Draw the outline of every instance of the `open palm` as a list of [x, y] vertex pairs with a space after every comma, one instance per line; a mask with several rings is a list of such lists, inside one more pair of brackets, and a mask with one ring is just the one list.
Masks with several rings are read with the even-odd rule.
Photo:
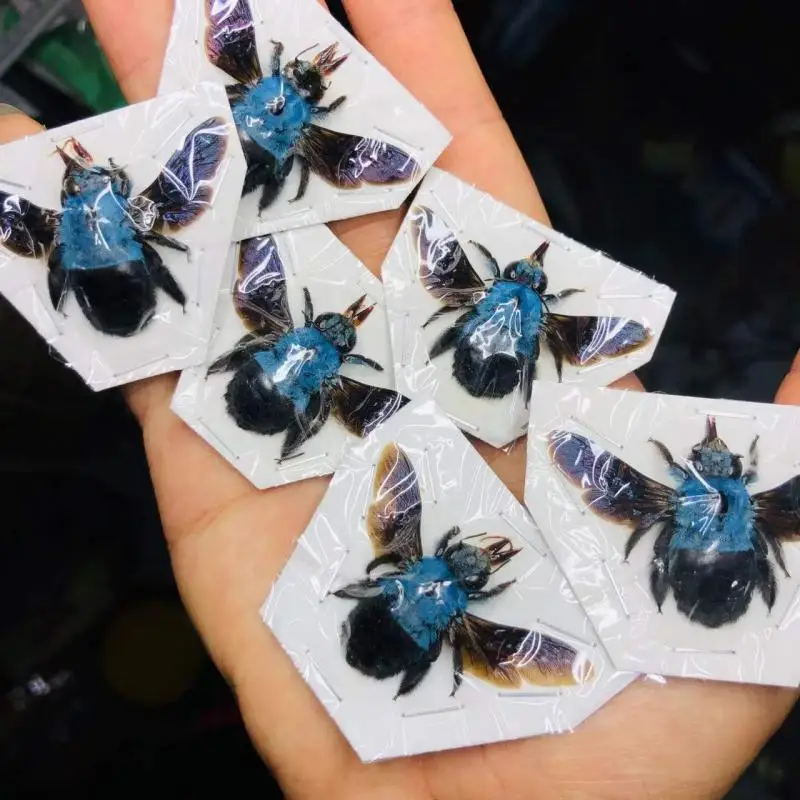
[[[436, 798], [462, 800], [494, 798], [708, 798], [721, 796], [788, 712], [796, 696], [789, 690], [687, 681], [641, 681], [631, 686], [570, 735], [529, 739], [363, 766], [259, 617], [258, 609], [325, 492], [326, 480], [319, 479], [259, 492], [168, 410], [175, 380], [166, 375], [127, 388], [129, 403], [141, 424], [163, 523], [182, 597], [215, 662], [233, 686], [253, 741], [289, 796], [300, 798]], [[546, 222], [546, 215], [535, 185], [471, 53], [450, 0], [344, 0], [356, 34], [370, 51], [449, 128], [455, 140], [438, 164], [521, 211]], [[84, 0], [92, 20], [129, 101], [141, 101], [155, 95], [172, 14], [172, 0]], [[375, 272], [401, 223], [397, 211], [333, 225], [335, 232]], [[517, 496], [522, 497], [524, 446], [505, 454], [485, 448], [480, 451]], [[776, 402], [800, 403], [800, 360], [781, 388]], [[32, 122], [9, 116], [0, 127], [0, 140], [9, 140], [30, 131]], [[550, 86], [529, 86], [529, 93], [558, 90]], [[621, 385], [640, 388], [632, 376]]]

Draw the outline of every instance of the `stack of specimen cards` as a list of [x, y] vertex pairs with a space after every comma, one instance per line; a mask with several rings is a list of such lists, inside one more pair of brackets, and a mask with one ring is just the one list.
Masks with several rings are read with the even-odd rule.
[[408, 405], [347, 453], [326, 495], [262, 609], [263, 618], [361, 758], [367, 761], [571, 730], [632, 681], [633, 673], [616, 672], [532, 519], [453, 424], [431, 401]]
[[198, 81], [213, 80], [226, 87], [249, 166], [235, 236], [240, 239], [399, 207], [451, 140], [443, 126], [315, 0], [176, 0], [174, 22], [161, 84], [162, 93], [195, 85]]
[[796, 687], [800, 681], [800, 668], [794, 655], [800, 646], [800, 429], [800, 409], [782, 406], [538, 384], [532, 397], [526, 502], [617, 667], [661, 674]]
[[92, 389], [99, 390], [196, 364], [204, 358], [246, 166], [224, 90], [207, 82], [187, 90], [8, 144], [0, 149], [0, 291]]
[[604, 386], [646, 363], [653, 355], [675, 297], [674, 291], [528, 218], [447, 173], [434, 169], [423, 182], [383, 268], [398, 389], [413, 399], [434, 399], [463, 430], [499, 448], [522, 435], [527, 424], [531, 390], [535, 379]]
[[368, 434], [406, 404], [408, 399], [395, 392], [382, 285], [324, 225], [315, 227], [245, 240], [230, 249], [226, 276], [219, 296], [212, 343], [204, 365], [183, 372], [172, 404], [173, 410], [260, 489], [333, 472], [349, 442]]

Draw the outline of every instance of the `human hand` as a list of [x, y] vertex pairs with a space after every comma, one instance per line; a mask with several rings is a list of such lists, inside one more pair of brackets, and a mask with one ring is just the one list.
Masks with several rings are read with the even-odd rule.
[[[612, 798], [700, 798], [721, 796], [782, 720], [796, 698], [793, 691], [707, 682], [672, 680], [661, 686], [644, 680], [628, 688], [570, 735], [529, 739], [363, 766], [259, 617], [258, 610], [325, 491], [327, 481], [320, 479], [259, 492], [168, 410], [175, 378], [164, 376], [127, 388], [128, 401], [141, 424], [162, 520], [183, 599], [214, 660], [235, 689], [251, 738], [290, 797], [403, 798]], [[359, 39], [454, 133], [454, 142], [438, 164], [531, 216], [547, 221], [536, 187], [472, 56], [449, 0], [344, 0]], [[86, 7], [129, 101], [145, 100], [155, 94], [172, 13], [172, 0], [85, 0]], [[400, 223], [401, 211], [343, 222], [332, 227], [347, 245], [376, 273]], [[516, 446], [509, 454], [480, 448], [501, 478], [521, 498], [524, 472], [524, 447]], [[800, 360], [779, 391], [778, 402], [800, 404]], [[0, 118], [0, 141], [24, 134], [29, 124], [18, 118]], [[637, 388], [632, 377], [624, 385]]]

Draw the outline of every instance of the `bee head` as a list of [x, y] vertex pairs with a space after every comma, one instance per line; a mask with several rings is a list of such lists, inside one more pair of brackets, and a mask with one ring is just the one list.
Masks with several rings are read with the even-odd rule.
[[357, 339], [356, 329], [367, 319], [375, 307], [374, 305], [363, 307], [367, 295], [363, 295], [341, 314], [333, 313], [326, 313], [319, 316], [315, 321], [315, 325], [323, 334], [337, 349], [340, 353], [345, 354], [351, 352], [355, 346]]
[[707, 421], [706, 437], [692, 448], [690, 460], [695, 470], [703, 477], [713, 477], [736, 478], [740, 477], [742, 473], [742, 456], [732, 453], [726, 444], [718, 435], [714, 417], [708, 416]]
[[543, 268], [544, 257], [549, 247], [549, 242], [544, 242], [532, 255], [525, 259], [511, 263], [505, 269], [502, 275], [505, 279], [521, 283], [540, 293], [546, 292], [548, 283], [547, 276]]
[[326, 78], [342, 65], [349, 58], [347, 54], [340, 56], [337, 52], [338, 44], [334, 43], [321, 51], [310, 61], [304, 60], [300, 58], [306, 51], [301, 52], [296, 58], [286, 64], [284, 74], [302, 97], [312, 103], [320, 103], [328, 87]]
[[[445, 551], [444, 558], [457, 581], [468, 590], [478, 590], [484, 587], [493, 573], [504, 565], [520, 551], [514, 548], [510, 540], [505, 537], [491, 537], [491, 541], [482, 547], [468, 544], [464, 541], [459, 542], [451, 546]], [[477, 539], [490, 539], [484, 534], [478, 534]]]
[[111, 169], [101, 167], [96, 165], [90, 153], [74, 138], [69, 138], [63, 147], [57, 147], [57, 151], [65, 165], [65, 172], [63, 182], [62, 200], [68, 197], [74, 197], [84, 194], [95, 195], [110, 186], [120, 193], [127, 194], [128, 186], [128, 179], [123, 170], [113, 165]]

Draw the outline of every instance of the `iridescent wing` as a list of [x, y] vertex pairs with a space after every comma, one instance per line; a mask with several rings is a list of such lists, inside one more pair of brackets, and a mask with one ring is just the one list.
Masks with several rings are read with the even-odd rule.
[[243, 241], [240, 246], [237, 278], [233, 291], [234, 304], [240, 317], [251, 330], [267, 333], [284, 334], [294, 328], [288, 301], [284, 267], [276, 244], [272, 236], [263, 236]]
[[206, 50], [210, 61], [241, 84], [255, 85], [263, 76], [257, 48], [254, 22], [249, 0], [206, 0], [206, 15], [208, 22], [206, 37]]
[[425, 289], [446, 307], [455, 308], [475, 305], [485, 293], [485, 283], [474, 270], [455, 235], [445, 222], [430, 209], [423, 206], [414, 206], [410, 213], [411, 225], [419, 256], [418, 274]]
[[[501, 688], [517, 688], [525, 682], [540, 686], [567, 686], [590, 681], [593, 676], [593, 665], [572, 646], [540, 631], [502, 625], [465, 613], [452, 625], [450, 633], [452, 645], [459, 651], [463, 671]], [[456, 684], [460, 684], [460, 675], [456, 674]]]
[[410, 155], [394, 145], [376, 140], [334, 131], [314, 125], [310, 125], [305, 128], [297, 147], [297, 153], [305, 160], [312, 171], [335, 186], [348, 189], [355, 189], [365, 184], [386, 185], [416, 180], [420, 172], [420, 166]]
[[58, 212], [42, 209], [19, 195], [11, 195], [0, 191], [0, 243], [18, 256], [33, 258], [44, 256], [52, 245], [60, 216]]
[[373, 484], [373, 501], [369, 508], [367, 516], [368, 530], [376, 555], [396, 554], [405, 560], [413, 561], [422, 557], [421, 533], [422, 506], [417, 476], [409, 458], [403, 449], [395, 443], [390, 443], [383, 450], [376, 468]]
[[669, 513], [676, 496], [674, 490], [646, 476], [598, 445], [577, 433], [558, 430], [550, 434], [548, 452], [553, 464], [566, 477], [568, 481], [582, 491], [582, 498], [593, 512], [604, 519], [638, 529], [646, 529]]
[[795, 539], [800, 537], [800, 474], [776, 487], [752, 496], [757, 528], [770, 538], [785, 539]]
[[229, 124], [222, 118], [216, 117], [206, 120], [189, 133], [181, 146], [170, 158], [155, 181], [141, 194], [130, 201], [135, 224], [142, 231], [160, 231], [165, 227], [174, 230], [182, 228], [193, 222], [208, 209], [213, 196], [213, 190], [209, 183], [214, 179], [227, 149]]
[[393, 390], [368, 385], [340, 375], [338, 384], [332, 391], [333, 413], [349, 432], [360, 437], [365, 437], [407, 404], [409, 399]]
[[647, 345], [652, 340], [652, 331], [635, 321], [618, 317], [570, 316], [555, 314], [547, 314], [544, 324], [544, 335], [556, 361], [559, 377], [565, 360], [572, 365], [582, 367], [592, 366], [604, 360], [627, 355]]

